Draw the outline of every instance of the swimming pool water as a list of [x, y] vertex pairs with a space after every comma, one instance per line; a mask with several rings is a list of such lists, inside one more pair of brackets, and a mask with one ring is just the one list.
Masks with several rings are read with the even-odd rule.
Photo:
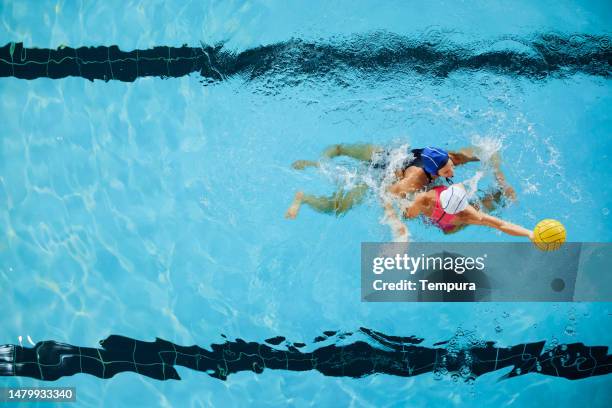
[[[324, 216], [304, 207], [294, 222], [282, 217], [297, 188], [324, 195], [335, 191], [335, 178], [313, 168], [300, 172], [289, 167], [295, 159], [316, 159], [325, 147], [335, 143], [432, 144], [452, 148], [474, 144], [501, 144], [503, 168], [520, 199], [500, 214], [518, 224], [533, 225], [541, 218], [557, 218], [566, 225], [570, 241], [605, 242], [612, 241], [611, 159], [612, 97], [609, 77], [579, 72], [538, 78], [480, 70], [456, 70], [441, 78], [395, 67], [375, 70], [338, 66], [327, 73], [296, 73], [279, 67], [261, 76], [238, 75], [206, 87], [197, 73], [178, 78], [140, 78], [134, 82], [6, 78], [0, 79], [0, 279], [3, 295], [0, 328], [5, 343], [15, 343], [20, 335], [92, 347], [112, 332], [148, 341], [158, 337], [180, 344], [205, 346], [225, 336], [260, 341], [278, 334], [307, 343], [323, 331], [370, 327], [388, 334], [424, 337], [429, 345], [456, 336], [458, 328], [503, 346], [540, 340], [612, 346], [610, 303], [524, 303], [458, 304], [364, 303], [360, 302], [359, 255], [361, 242], [391, 240], [388, 228], [381, 223], [382, 212], [374, 196], [342, 218]], [[215, 2], [51, 2], [23, 3], [0, 2], [2, 44], [19, 40], [29, 47], [117, 45], [123, 50], [219, 43], [236, 52], [294, 38], [325, 43], [390, 46], [400, 37], [449, 40], [447, 47], [477, 47], [481, 40], [491, 49], [521, 47], [503, 36], [527, 39], [538, 33], [556, 32], [609, 35], [612, 7], [606, 2], [437, 3], [373, 2]], [[407, 379], [381, 375], [357, 379], [325, 377], [315, 372], [238, 373], [223, 382], [185, 369], [181, 381], [161, 382], [127, 372], [106, 381], [83, 375], [60, 379], [54, 385], [77, 386], [79, 405], [88, 406], [307, 406], [418, 406], [574, 406], [579, 403], [605, 407], [610, 399], [610, 376], [575, 381], [528, 376], [497, 382], [503, 371], [487, 374], [469, 385], [427, 375]], [[508, 241], [514, 239], [476, 226], [449, 237], [417, 223], [409, 223], [411, 238], [420, 241]], [[4, 385], [36, 386], [41, 381], [3, 378]], [[472, 163], [459, 170], [458, 179], [470, 177], [480, 166]]]

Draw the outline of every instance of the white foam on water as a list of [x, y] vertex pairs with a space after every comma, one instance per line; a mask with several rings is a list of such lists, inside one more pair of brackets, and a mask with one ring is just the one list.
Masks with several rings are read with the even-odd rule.
[[463, 184], [466, 190], [468, 197], [468, 199], [473, 198], [478, 190], [478, 184], [484, 175], [484, 172], [479, 170], [475, 172], [474, 176], [473, 176], [468, 179], [464, 180], [461, 184]]
[[346, 191], [356, 187], [362, 180], [357, 168], [351, 168], [335, 163], [330, 160], [325, 160], [320, 162], [320, 172], [327, 178]]
[[503, 138], [498, 138], [490, 136], [486, 136], [474, 135], [471, 139], [472, 145], [477, 148], [477, 153], [478, 157], [482, 163], [486, 165], [486, 164], [490, 163], [492, 158], [495, 154], [500, 152], [503, 146]]
[[[369, 172], [372, 187], [383, 206], [388, 204], [393, 206], [396, 217], [390, 217], [385, 214], [381, 218], [379, 222], [390, 227], [392, 235], [392, 242], [404, 242], [406, 243], [410, 241], [410, 233], [406, 224], [401, 221], [403, 211], [412, 204], [412, 200], [404, 198], [399, 198], [393, 195], [389, 192], [389, 188], [396, 180], [395, 172], [401, 169], [402, 164], [407, 160], [411, 159], [413, 155], [409, 150], [409, 144], [404, 144], [396, 148], [392, 149], [388, 151], [387, 166], [384, 170], [384, 174], [381, 181], [376, 182], [373, 172]], [[399, 203], [399, 212], [398, 212], [393, 203]]]

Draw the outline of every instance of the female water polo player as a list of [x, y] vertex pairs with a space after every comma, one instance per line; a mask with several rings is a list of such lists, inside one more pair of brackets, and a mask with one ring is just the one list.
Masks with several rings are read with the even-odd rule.
[[[483, 212], [492, 210], [501, 197], [501, 191], [488, 195], [478, 202], [470, 203], [468, 194], [462, 184], [455, 184], [449, 187], [443, 186], [435, 187], [428, 191], [417, 194], [413, 202], [404, 212], [404, 217], [411, 219], [420, 216], [426, 217], [427, 221], [438, 227], [445, 233], [453, 233], [468, 225], [481, 225], [491, 227], [510, 235], [527, 237], [533, 241], [533, 232], [523, 227], [500, 219]], [[386, 213], [391, 219], [395, 216], [391, 204], [387, 203], [385, 207]]]
[[[395, 181], [388, 187], [388, 192], [399, 197], [404, 197], [408, 194], [413, 193], [426, 187], [440, 177], [446, 178], [449, 182], [454, 175], [454, 166], [480, 160], [469, 147], [456, 152], [447, 152], [443, 149], [435, 147], [427, 147], [422, 149], [413, 149], [395, 171]], [[298, 192], [286, 213], [286, 217], [292, 219], [296, 217], [303, 202], [318, 212], [332, 213], [338, 216], [344, 214], [355, 205], [362, 202], [369, 188], [367, 184], [363, 183], [346, 192], [340, 190], [331, 196], [315, 196]], [[354, 145], [336, 145], [324, 150], [323, 157], [329, 159], [340, 156], [345, 156], [369, 163], [373, 169], [386, 170], [390, 164], [391, 152], [375, 145], [364, 144]], [[492, 158], [495, 176], [500, 186], [504, 190], [507, 197], [514, 199], [515, 195], [514, 190], [505, 182], [505, 177], [501, 171], [499, 157], [496, 153]], [[321, 162], [304, 160], [299, 160], [293, 163], [293, 168], [302, 169], [306, 167], [319, 167]]]

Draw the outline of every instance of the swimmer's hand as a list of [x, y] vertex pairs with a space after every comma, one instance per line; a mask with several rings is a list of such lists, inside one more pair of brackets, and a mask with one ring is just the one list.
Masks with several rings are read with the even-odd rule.
[[400, 242], [404, 242], [407, 240], [408, 236], [408, 230], [405, 225], [402, 225], [399, 227], [394, 231], [395, 233], [394, 235], [396, 240]]
[[389, 225], [391, 228], [393, 238], [393, 242], [408, 242], [409, 235], [407, 227], [397, 219], [389, 221]]
[[384, 205], [385, 215], [385, 219], [386, 223], [390, 226], [394, 240], [394, 242], [408, 242], [408, 238], [409, 236], [407, 227], [404, 225], [398, 217], [393, 206], [390, 202], [385, 202]]

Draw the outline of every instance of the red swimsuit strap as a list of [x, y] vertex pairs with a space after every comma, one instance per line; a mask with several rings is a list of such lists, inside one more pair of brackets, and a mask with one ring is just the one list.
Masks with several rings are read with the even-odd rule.
[[447, 189], [447, 187], [443, 186], [437, 186], [432, 188], [434, 189], [432, 190], [436, 191], [436, 198], [434, 210], [431, 217], [433, 219], [437, 219], [443, 216], [444, 215], [444, 211], [441, 206], [441, 203], [440, 196], [443, 191]]
[[438, 225], [443, 229], [453, 228], [452, 220], [454, 219], [455, 215], [446, 213], [441, 206], [440, 193], [448, 188], [444, 186], [437, 186], [432, 189], [436, 191], [436, 200], [434, 209], [430, 217], [433, 222]]

